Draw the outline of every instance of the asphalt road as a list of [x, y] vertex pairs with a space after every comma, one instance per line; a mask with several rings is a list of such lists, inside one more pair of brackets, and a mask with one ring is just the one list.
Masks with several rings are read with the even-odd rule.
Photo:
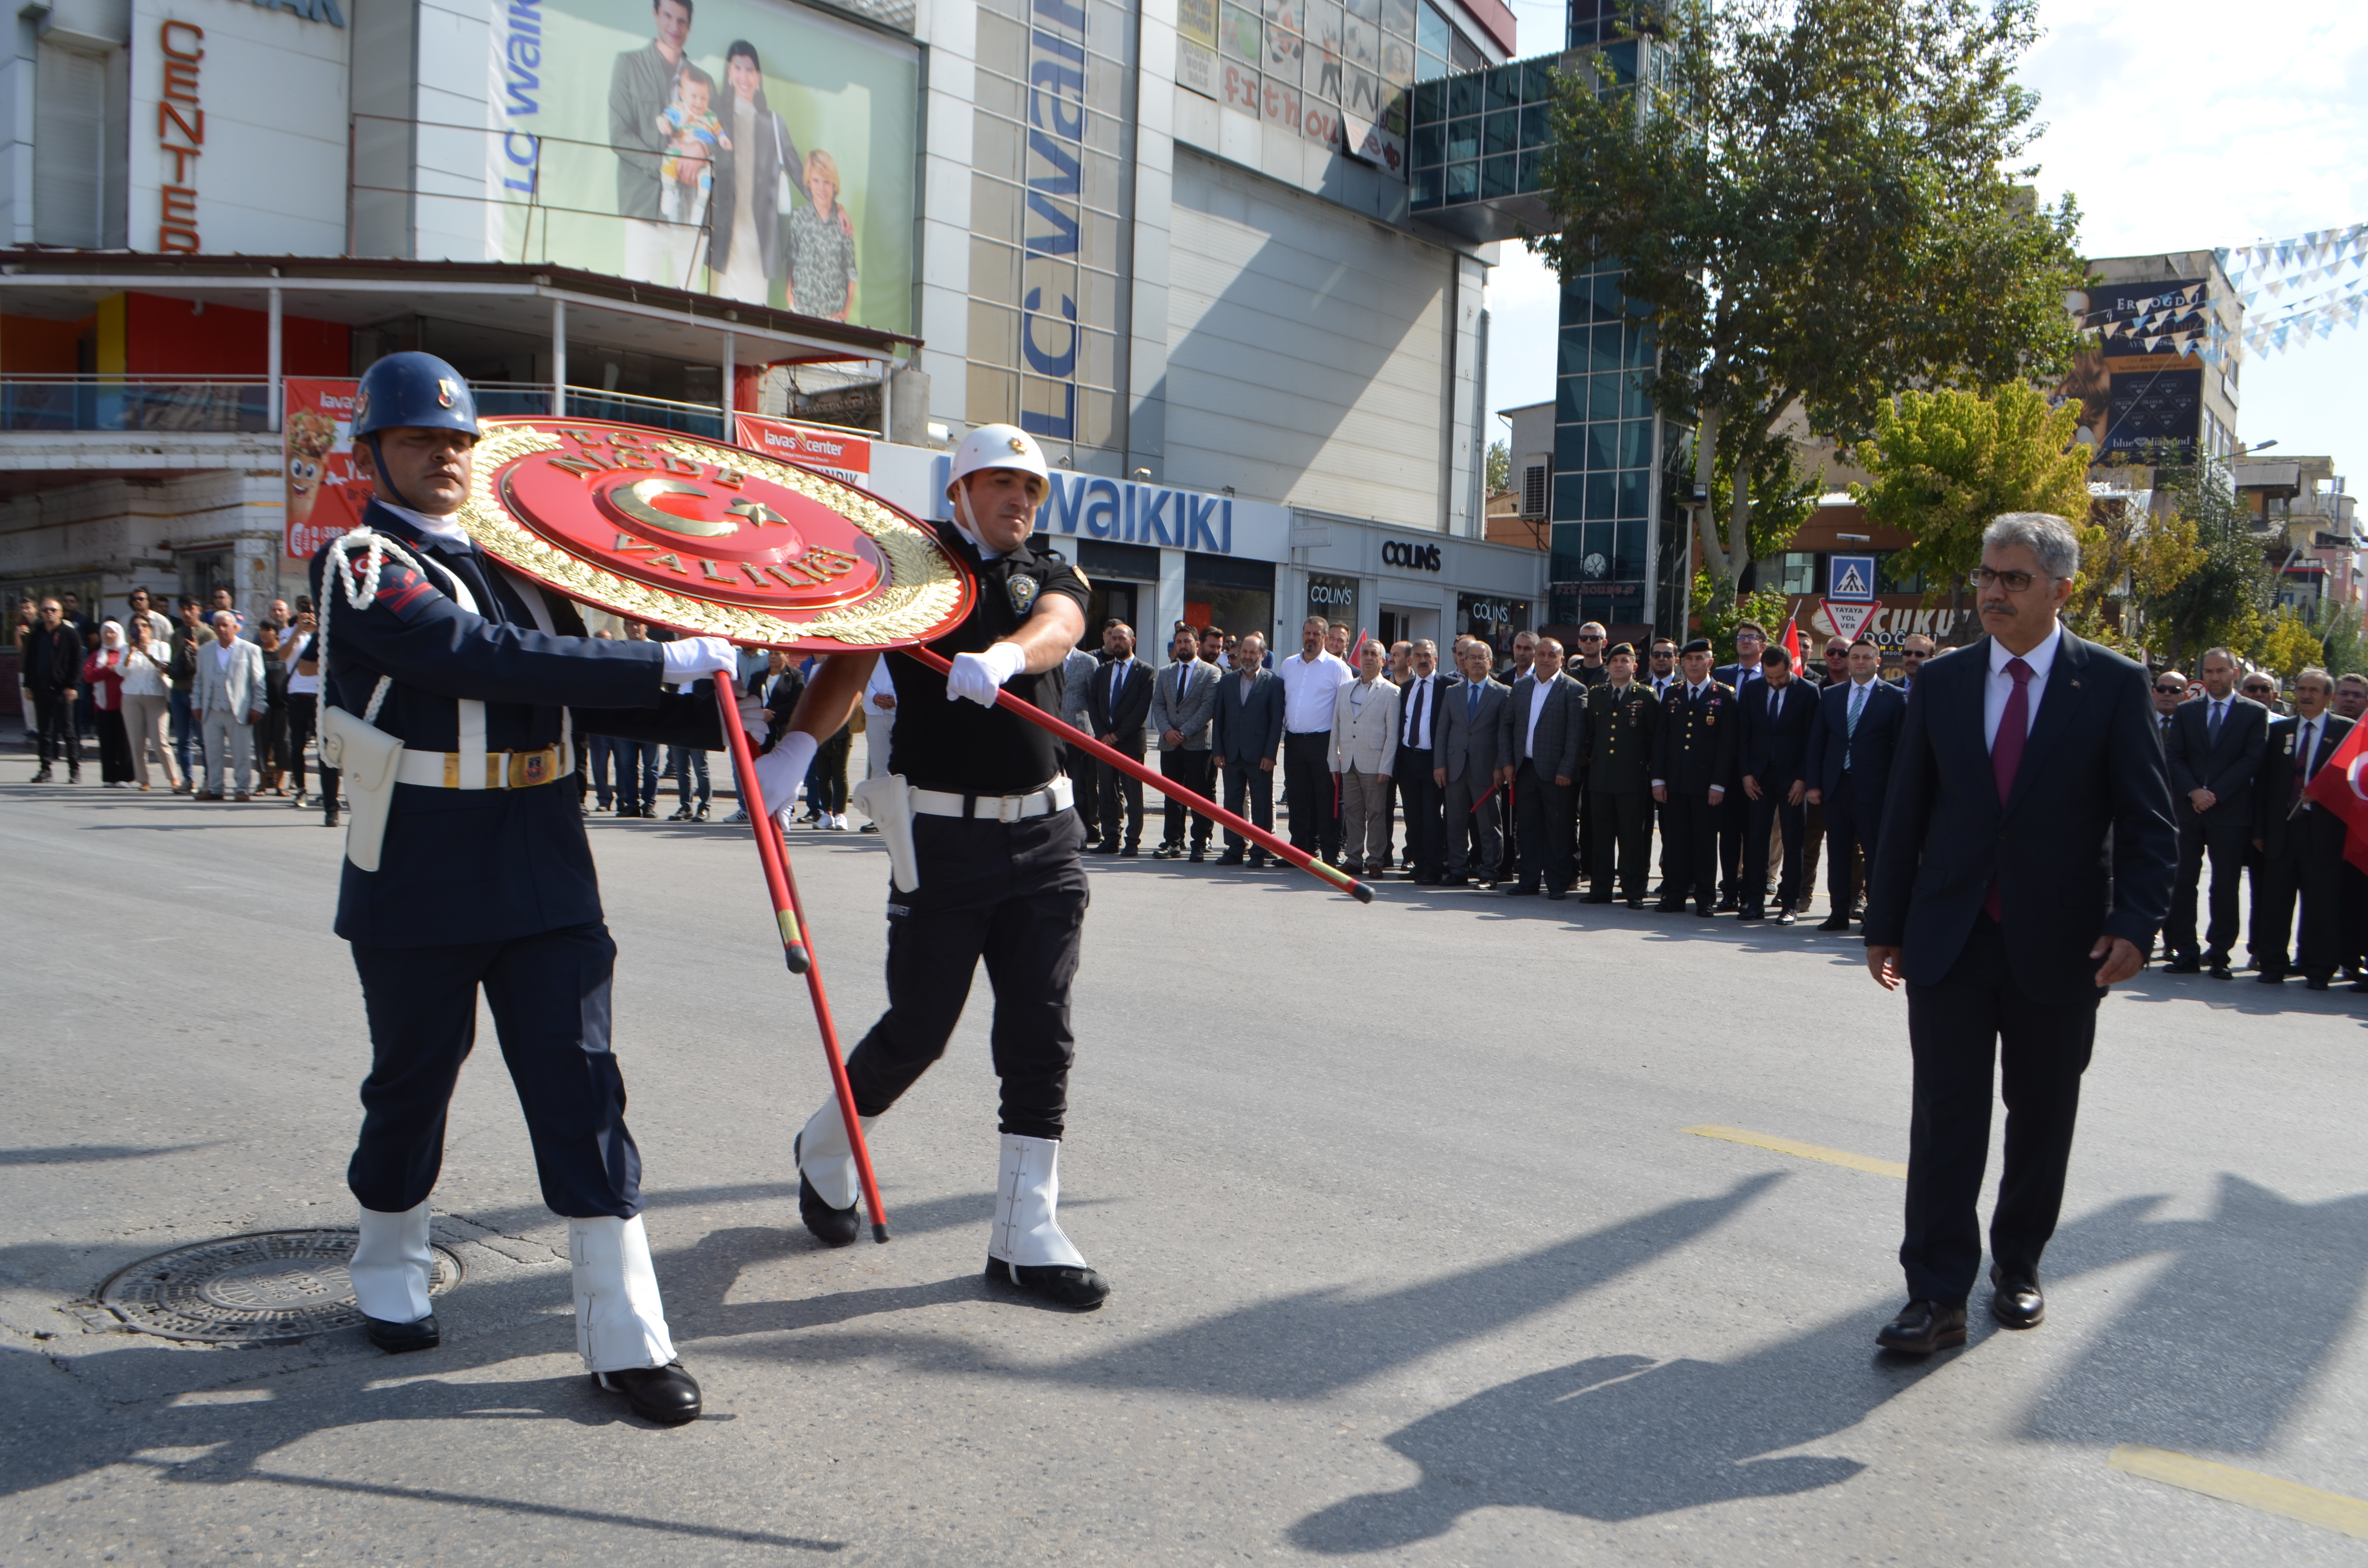
[[[1295, 875], [1102, 862], [1087, 931], [1063, 1216], [1118, 1293], [1089, 1316], [1040, 1310], [981, 1284], [996, 1149], [984, 983], [946, 1059], [883, 1123], [875, 1144], [896, 1239], [825, 1253], [797, 1225], [790, 1137], [825, 1091], [808, 1003], [782, 972], [750, 845], [734, 829], [598, 821], [593, 831], [620, 956], [616, 1021], [669, 1315], [709, 1414], [688, 1429], [653, 1429], [589, 1388], [574, 1354], [563, 1223], [543, 1210], [489, 1023], [455, 1106], [437, 1223], [467, 1275], [440, 1305], [442, 1349], [391, 1360], [349, 1331], [277, 1349], [199, 1349], [107, 1327], [86, 1303], [120, 1266], [191, 1241], [352, 1220], [342, 1180], [366, 1053], [355, 977], [329, 927], [340, 842], [310, 813], [9, 784], [0, 788], [0, 857], [12, 913], [0, 1029], [0, 1562], [773, 1563], [1383, 1560], [1406, 1562], [2304, 1564], [2361, 1562], [2368, 1497], [2368, 1350], [2358, 1324], [2368, 1252], [2362, 999], [2146, 973], [2106, 1003], [2042, 1330], [2006, 1335], [1977, 1312], [1973, 1345], [1919, 1365], [1879, 1356], [1871, 1336], [1894, 1309], [1908, 1090], [1903, 1003], [1866, 980], [1854, 941], [1789, 930], [1392, 885], [1367, 909]], [[839, 1019], [851, 1043], [879, 1008], [884, 860], [871, 838], [798, 835], [793, 850]], [[2154, 1449], [2217, 1462], [2213, 1497], [2164, 1481]], [[1839, 1153], [1872, 1169], [1686, 1131], [1706, 1125]]]

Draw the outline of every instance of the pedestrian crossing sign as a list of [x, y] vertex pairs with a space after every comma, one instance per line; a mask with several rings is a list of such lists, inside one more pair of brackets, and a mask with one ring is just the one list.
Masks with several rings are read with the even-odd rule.
[[1836, 554], [1829, 557], [1827, 599], [1850, 602], [1871, 603], [1875, 597], [1875, 557], [1871, 554], [1850, 555]]

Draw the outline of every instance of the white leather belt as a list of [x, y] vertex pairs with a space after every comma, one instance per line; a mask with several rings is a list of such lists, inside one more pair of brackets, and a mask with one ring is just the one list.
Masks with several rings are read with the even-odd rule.
[[1008, 796], [972, 795], [915, 788], [909, 791], [911, 810], [916, 814], [996, 821], [1005, 823], [1027, 820], [1068, 809], [1074, 801], [1072, 783], [1066, 777], [1054, 778], [1047, 786], [1023, 794]]
[[532, 752], [482, 752], [482, 775], [472, 777], [464, 767], [464, 753], [428, 752], [405, 748], [399, 756], [394, 772], [394, 782], [431, 788], [452, 789], [520, 789], [551, 783], [574, 773], [573, 745], [550, 747]]

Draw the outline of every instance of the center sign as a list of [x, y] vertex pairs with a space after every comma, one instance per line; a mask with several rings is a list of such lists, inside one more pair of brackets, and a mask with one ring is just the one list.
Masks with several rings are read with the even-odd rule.
[[624, 617], [753, 642], [811, 647], [872, 646], [933, 634], [966, 611], [971, 589], [965, 575], [926, 528], [865, 493], [829, 477], [736, 448], [650, 428], [588, 420], [488, 420], [461, 525], [491, 553], [565, 594]]

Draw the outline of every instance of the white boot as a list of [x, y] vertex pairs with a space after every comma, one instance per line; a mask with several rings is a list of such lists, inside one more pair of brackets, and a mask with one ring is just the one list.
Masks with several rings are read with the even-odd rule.
[[574, 1282], [578, 1347], [588, 1369], [595, 1374], [666, 1366], [677, 1358], [665, 1318], [642, 1218], [628, 1220], [610, 1217], [569, 1220], [568, 1245]]
[[429, 1290], [434, 1263], [429, 1245], [429, 1202], [424, 1199], [410, 1210], [393, 1212], [359, 1210], [359, 1239], [349, 1269], [358, 1305], [366, 1317], [386, 1324], [409, 1325], [430, 1316]]
[[[860, 1224], [855, 1210], [860, 1193], [860, 1175], [837, 1098], [833, 1095], [815, 1111], [797, 1138], [794, 1148], [801, 1176], [801, 1217], [816, 1238], [831, 1245], [845, 1245], [859, 1238]], [[867, 1142], [880, 1118], [860, 1119]]]
[[1057, 1221], [1059, 1142], [1006, 1133], [1002, 1137], [996, 1213], [990, 1239], [988, 1275], [1044, 1294], [1068, 1306], [1096, 1306], [1109, 1294], [1109, 1287], [1087, 1264]]

